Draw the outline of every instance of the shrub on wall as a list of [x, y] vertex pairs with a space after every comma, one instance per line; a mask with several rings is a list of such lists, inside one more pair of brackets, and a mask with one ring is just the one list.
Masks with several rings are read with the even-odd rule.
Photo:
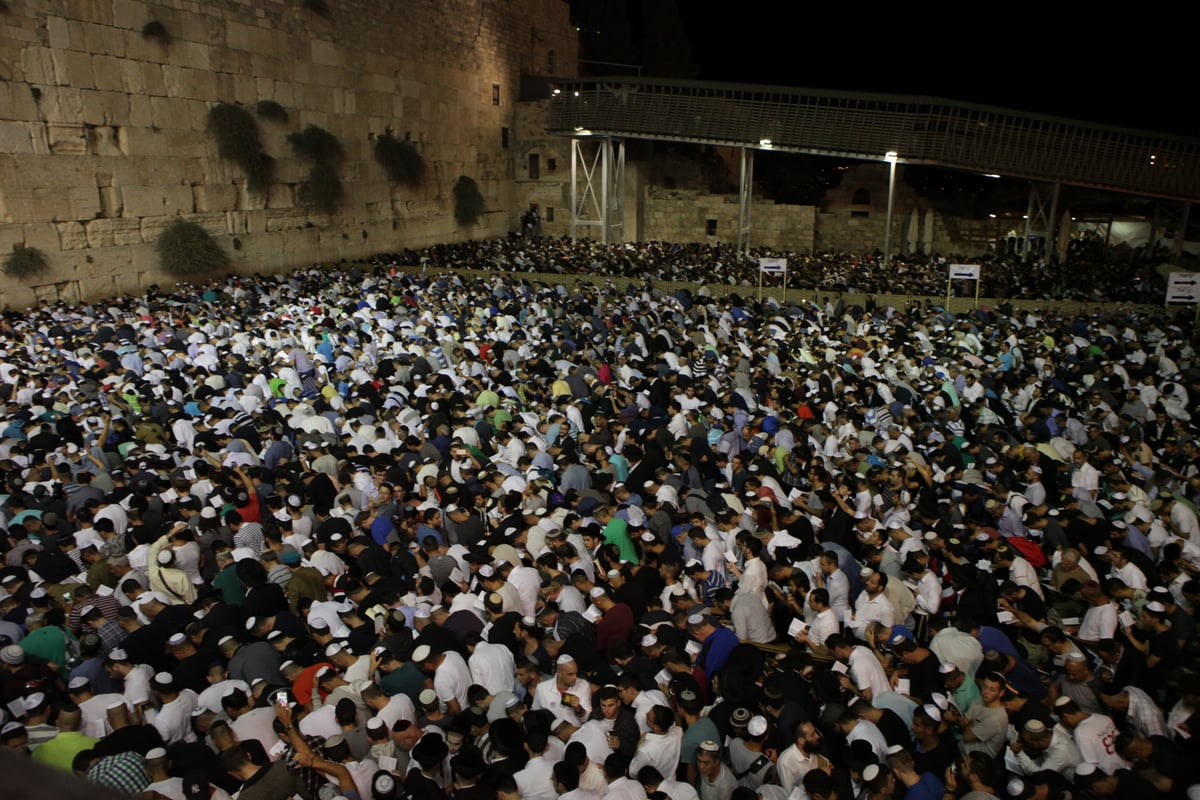
[[209, 233], [197, 223], [177, 217], [165, 227], [158, 237], [156, 245], [161, 267], [165, 272], [175, 275], [220, 272], [229, 267], [229, 258]]
[[43, 252], [35, 248], [23, 246], [16, 246], [4, 263], [3, 272], [10, 277], [21, 278], [31, 275], [35, 275], [45, 271], [49, 268], [48, 260]]
[[322, 17], [329, 18], [332, 14], [326, 0], [303, 0], [302, 4], [305, 9]]
[[345, 193], [337, 171], [344, 159], [344, 151], [337, 137], [320, 127], [309, 125], [301, 131], [290, 134], [288, 140], [296, 154], [312, 162], [307, 181], [300, 187], [299, 198], [302, 203], [315, 206], [319, 211], [328, 214], [334, 212]]
[[483, 213], [485, 209], [484, 199], [475, 181], [467, 176], [460, 176], [453, 189], [455, 204], [454, 213], [456, 221], [463, 226], [469, 226], [475, 224]]
[[168, 30], [162, 22], [155, 20], [151, 20], [144, 25], [142, 31], [143, 38], [147, 40], [153, 40], [158, 42], [165, 47], [169, 46], [172, 42], [172, 38]]
[[375, 158], [384, 168], [391, 180], [412, 187], [419, 185], [424, 173], [425, 164], [423, 158], [411, 142], [398, 139], [390, 133], [386, 133], [376, 138], [374, 149]]
[[289, 117], [288, 112], [278, 102], [271, 100], [262, 100], [257, 103], [256, 108], [257, 115], [261, 118], [280, 123], [287, 122]]
[[299, 198], [302, 203], [316, 207], [318, 211], [327, 214], [332, 214], [337, 208], [344, 194], [343, 187], [335, 169], [328, 164], [316, 164], [310, 169], [307, 181], [300, 187]]
[[274, 175], [274, 159], [265, 153], [260, 137], [258, 126], [251, 114], [244, 107], [231, 103], [218, 103], [209, 110], [208, 119], [209, 130], [217, 140], [219, 156], [237, 164], [245, 173], [249, 190], [257, 194], [265, 194], [269, 191]]
[[287, 138], [297, 155], [317, 163], [324, 163], [334, 165], [340, 165], [345, 156], [338, 138], [326, 130], [314, 125], [308, 125], [301, 131], [290, 134]]

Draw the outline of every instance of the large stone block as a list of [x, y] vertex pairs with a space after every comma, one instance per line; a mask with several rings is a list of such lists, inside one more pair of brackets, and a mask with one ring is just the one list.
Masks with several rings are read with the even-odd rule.
[[56, 223], [59, 236], [59, 248], [63, 250], [70, 250], [83, 249], [89, 247], [84, 226], [78, 220]]
[[21, 67], [26, 81], [32, 84], [43, 86], [56, 84], [52, 51], [49, 47], [25, 47], [21, 52]]
[[34, 151], [32, 137], [34, 123], [24, 122], [12, 122], [0, 121], [0, 152], [15, 154], [22, 153], [31, 155]]
[[94, 60], [92, 55], [86, 52], [70, 51], [53, 51], [52, 60], [55, 66], [55, 75], [57, 84], [70, 86], [81, 89], [95, 88], [93, 65]]
[[130, 96], [123, 92], [107, 91], [83, 91], [82, 95], [83, 107], [83, 121], [91, 125], [128, 125], [130, 118]]
[[[168, 201], [166, 193], [166, 187], [155, 185], [151, 186], [141, 185], [121, 187], [123, 207], [125, 216], [136, 218], [151, 216], [157, 216], [172, 212], [168, 210]], [[190, 188], [188, 194], [188, 212], [190, 209]]]
[[162, 96], [167, 94], [161, 65], [156, 63], [146, 62], [142, 64], [143, 72], [143, 76], [144, 90], [146, 94], [158, 96]]
[[106, 55], [94, 55], [92, 59], [93, 79], [95, 87], [101, 90], [118, 92], [123, 90], [122, 74], [119, 59], [115, 57]]
[[145, 3], [134, 0], [112, 0], [112, 23], [116, 27], [139, 31], [150, 18], [150, 14]]
[[70, 48], [70, 35], [68, 22], [65, 18], [54, 16], [48, 16], [46, 20], [46, 28], [51, 48], [64, 50]]
[[87, 142], [84, 128], [81, 124], [68, 125], [50, 123], [46, 124], [46, 137], [51, 153], [58, 155], [87, 155]]
[[104, 218], [87, 221], [83, 223], [90, 248], [105, 248], [122, 245], [128, 245], [141, 242], [140, 220], [127, 218], [121, 219], [109, 219]]

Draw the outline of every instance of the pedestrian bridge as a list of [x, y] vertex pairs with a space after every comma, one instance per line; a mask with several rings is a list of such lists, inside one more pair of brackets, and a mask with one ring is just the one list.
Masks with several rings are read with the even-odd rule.
[[[1185, 204], [1200, 199], [1200, 139], [1153, 133], [929, 97], [871, 94], [763, 86], [615, 77], [569, 80], [554, 83], [550, 100], [549, 131], [574, 138], [572, 173], [583, 172], [584, 193], [577, 203], [572, 225], [599, 224], [603, 234], [620, 225], [618, 182], [623, 173], [622, 139], [643, 139], [700, 143], [743, 148], [742, 188], [746, 234], [753, 151], [766, 150], [938, 166], [1028, 180], [1053, 187], [1054, 203], [1041, 211], [1052, 231], [1058, 184], [1065, 184], [1158, 198]], [[597, 143], [590, 165], [582, 147], [589, 140]]]
[[890, 151], [903, 163], [926, 164], [1189, 202], [1200, 200], [1200, 140], [1121, 128], [928, 97], [881, 95], [764, 86], [621, 78], [568, 81], [557, 84], [550, 105], [550, 131], [557, 133], [680, 141], [882, 161]]

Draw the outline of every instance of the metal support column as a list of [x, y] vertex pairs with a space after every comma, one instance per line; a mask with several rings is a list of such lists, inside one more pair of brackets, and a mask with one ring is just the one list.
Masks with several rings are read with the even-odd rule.
[[884, 156], [889, 165], [889, 173], [888, 196], [885, 229], [885, 236], [882, 265], [886, 265], [889, 261], [891, 233], [893, 218], [894, 195], [897, 157], [897, 152], [890, 151]]
[[742, 256], [747, 256], [750, 248], [751, 213], [753, 193], [753, 175], [754, 151], [746, 147], [741, 147], [739, 190], [739, 197], [737, 243], [737, 253]]
[[1040, 236], [1046, 240], [1046, 252], [1053, 252], [1053, 239], [1055, 228], [1055, 216], [1057, 208], [1060, 188], [1059, 183], [1047, 184], [1031, 183], [1029, 199], [1025, 221], [1025, 229], [1022, 245], [1022, 255], [1025, 262], [1029, 262], [1032, 250], [1030, 241], [1032, 236]]
[[591, 139], [596, 148], [589, 155], [583, 138], [576, 137], [571, 140], [571, 202], [572, 212], [570, 228], [572, 239], [578, 239], [581, 228], [599, 228], [592, 237], [604, 243], [623, 241], [624, 227], [624, 200], [625, 146], [623, 141], [606, 137]]

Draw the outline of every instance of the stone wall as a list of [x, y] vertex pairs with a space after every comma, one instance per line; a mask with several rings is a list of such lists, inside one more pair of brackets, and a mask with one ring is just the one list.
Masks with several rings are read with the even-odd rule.
[[[668, 241], [723, 243], [737, 243], [738, 199], [736, 195], [714, 195], [692, 189], [667, 189], [648, 184], [643, 193], [646, 238]], [[803, 252], [811, 251], [814, 245], [815, 211], [814, 207], [784, 205], [756, 197], [751, 206], [751, 224], [750, 243], [752, 247], [768, 247]]]
[[[153, 242], [163, 226], [177, 214], [195, 220], [215, 235], [241, 271], [264, 271], [468, 238], [502, 235], [516, 224], [513, 129], [520, 74], [574, 74], [578, 43], [563, 0], [328, 0], [329, 17], [307, 10], [304, 0], [156, 0], [47, 0], [7, 2], [9, 13], [0, 15], [0, 225], [0, 258], [19, 243], [39, 248], [49, 256], [51, 272], [19, 282], [0, 275], [2, 303], [21, 307], [36, 298], [103, 297], [171, 280], [159, 272]], [[239, 168], [217, 157], [215, 141], [206, 129], [207, 110], [217, 102], [237, 102], [252, 110], [260, 100], [275, 100], [290, 114], [286, 124], [258, 120], [266, 150], [277, 161], [276, 182], [265, 199], [247, 192]], [[308, 167], [292, 153], [285, 136], [312, 123], [338, 135], [347, 157], [340, 174], [347, 194], [338, 212], [328, 217], [298, 203], [297, 193]], [[373, 138], [387, 131], [414, 142], [427, 163], [425, 180], [415, 190], [391, 184], [372, 155]], [[454, 223], [451, 187], [461, 174], [475, 178], [486, 200], [485, 218], [467, 230]], [[170, 36], [169, 44], [143, 35], [144, 25], [159, 21]]]

